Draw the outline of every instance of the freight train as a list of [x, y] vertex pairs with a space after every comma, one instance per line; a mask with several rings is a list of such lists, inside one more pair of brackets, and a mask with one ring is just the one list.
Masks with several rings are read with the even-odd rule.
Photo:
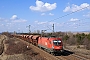
[[26, 41], [34, 45], [39, 47], [40, 48], [41, 48], [50, 53], [54, 55], [58, 53], [62, 53], [63, 51], [63, 43], [61, 39], [62, 38], [52, 37], [42, 37], [39, 35], [13, 35], [16, 37]]

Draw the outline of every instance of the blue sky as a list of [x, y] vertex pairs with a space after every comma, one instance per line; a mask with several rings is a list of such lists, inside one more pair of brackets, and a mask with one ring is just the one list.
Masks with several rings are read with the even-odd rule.
[[[0, 0], [0, 32], [8, 31], [11, 32], [15, 32], [13, 31], [20, 32], [28, 32], [29, 29], [28, 26], [31, 25], [30, 28], [30, 29], [32, 32], [36, 32], [38, 30], [47, 30], [47, 32], [52, 32], [52, 26], [54, 23], [55, 27], [55, 31], [87, 31], [89, 30], [90, 32], [90, 0]], [[76, 12], [74, 13], [71, 12]], [[67, 15], [68, 14], [70, 15]]]

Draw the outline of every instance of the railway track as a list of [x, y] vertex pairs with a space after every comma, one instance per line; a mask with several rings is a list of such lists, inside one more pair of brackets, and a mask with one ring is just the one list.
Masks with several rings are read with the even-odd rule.
[[70, 55], [68, 56], [57, 56], [58, 59], [63, 60], [90, 60], [90, 59], [85, 58], [80, 56], [74, 55]]
[[57, 56], [55, 57], [61, 60], [90, 60], [90, 59], [81, 55], [75, 54], [76, 53], [71, 54], [71, 52], [67, 51], [66, 50], [64, 54], [67, 54], [65, 55], [62, 54], [61, 56]]

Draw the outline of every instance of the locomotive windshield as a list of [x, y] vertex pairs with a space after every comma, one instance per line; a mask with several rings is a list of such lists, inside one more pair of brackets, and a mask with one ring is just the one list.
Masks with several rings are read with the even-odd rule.
[[54, 40], [53, 43], [54, 45], [59, 46], [61, 43], [61, 41], [59, 40]]

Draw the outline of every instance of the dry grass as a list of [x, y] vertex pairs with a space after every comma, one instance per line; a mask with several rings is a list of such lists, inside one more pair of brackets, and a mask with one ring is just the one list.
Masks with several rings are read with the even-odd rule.
[[6, 48], [5, 55], [7, 55], [7, 59], [5, 60], [13, 60], [11, 59], [16, 60], [46, 60], [44, 58], [40, 56], [41, 55], [33, 50], [31, 50], [33, 49], [29, 47], [27, 50], [27, 44], [24, 43], [19, 40], [18, 40], [14, 38], [11, 38], [5, 41]]
[[15, 40], [13, 39], [8, 39], [10, 40], [6, 40], [5, 43], [6, 44], [8, 44], [7, 49], [5, 53], [8, 55], [19, 54], [24, 52], [27, 51], [27, 46], [26, 48], [27, 45], [21, 42], [15, 43]]

